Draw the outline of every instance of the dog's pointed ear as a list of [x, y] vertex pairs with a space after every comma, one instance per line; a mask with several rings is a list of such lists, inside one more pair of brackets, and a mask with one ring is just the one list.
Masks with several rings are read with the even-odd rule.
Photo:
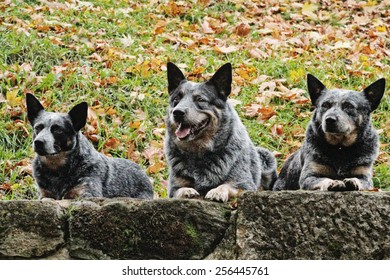
[[217, 89], [219, 93], [223, 98], [225, 100], [227, 100], [227, 98], [231, 92], [232, 76], [232, 67], [231, 63], [226, 63], [218, 69], [211, 79], [207, 82], [213, 84]]
[[376, 81], [364, 89], [363, 92], [366, 98], [369, 102], [371, 107], [371, 112], [375, 110], [379, 105], [382, 97], [383, 97], [385, 89], [385, 85], [386, 83], [384, 78], [381, 78]]
[[172, 62], [168, 62], [167, 64], [167, 68], [168, 88], [169, 95], [170, 94], [179, 86], [182, 81], [186, 79], [184, 75], [180, 69], [173, 63]]
[[325, 85], [313, 75], [311, 74], [307, 74], [307, 85], [308, 89], [312, 104], [315, 106], [316, 106], [317, 99], [320, 97], [321, 93], [324, 89], [326, 89]]
[[27, 116], [28, 119], [32, 125], [34, 124], [35, 120], [42, 110], [43, 112], [44, 110], [44, 108], [37, 98], [33, 95], [29, 93], [27, 93], [26, 96]]
[[70, 116], [74, 129], [76, 132], [78, 131], [85, 126], [87, 119], [88, 110], [88, 106], [86, 102], [81, 102], [83, 103], [78, 104], [71, 109], [68, 114]]

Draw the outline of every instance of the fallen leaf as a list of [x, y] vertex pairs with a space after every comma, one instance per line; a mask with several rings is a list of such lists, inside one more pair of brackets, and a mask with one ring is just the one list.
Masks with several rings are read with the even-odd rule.
[[227, 54], [237, 51], [239, 48], [235, 46], [223, 47], [225, 46], [214, 46], [214, 50], [219, 53], [226, 54]]
[[22, 105], [22, 97], [18, 97], [17, 95], [19, 91], [18, 89], [13, 89], [15, 90], [9, 91], [6, 94], [6, 98], [8, 105], [12, 106], [10, 107], [18, 106]]
[[239, 24], [236, 28], [236, 31], [237, 35], [242, 36], [240, 37], [244, 37], [247, 36], [250, 32], [251, 28], [250, 28], [249, 24], [245, 23], [243, 23]]
[[208, 34], [213, 34], [214, 32], [214, 31], [210, 26], [209, 22], [205, 19], [204, 20], [202, 24], [202, 27], [203, 33]]
[[249, 106], [245, 106], [244, 108], [245, 110], [245, 116], [251, 117], [255, 117], [259, 116], [261, 120], [267, 120], [271, 118], [272, 116], [276, 115], [276, 113], [273, 108], [264, 106], [259, 104], [251, 104]]
[[121, 142], [117, 139], [113, 138], [109, 138], [109, 139], [105, 141], [104, 145], [107, 149], [108, 148], [114, 149], [118, 147]]
[[282, 125], [278, 125], [276, 124], [272, 126], [271, 129], [271, 133], [275, 136], [282, 136], [283, 134], [283, 127]]
[[136, 120], [134, 121], [129, 123], [130, 128], [137, 129], [141, 126], [141, 122], [140, 120]]
[[310, 19], [317, 20], [318, 18], [318, 16], [314, 13], [318, 8], [319, 7], [315, 4], [309, 3], [311, 2], [306, 2], [302, 7], [302, 15], [304, 15], [310, 18]]
[[151, 174], [155, 174], [160, 172], [165, 169], [166, 165], [163, 161], [158, 161], [148, 167], [147, 170], [148, 173]]

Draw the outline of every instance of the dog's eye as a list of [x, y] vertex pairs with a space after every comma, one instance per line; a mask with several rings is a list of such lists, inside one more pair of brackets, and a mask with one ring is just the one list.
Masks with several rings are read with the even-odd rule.
[[174, 97], [172, 100], [173, 105], [174, 107], [180, 102], [181, 98], [181, 96], [177, 95], [179, 96]]
[[63, 130], [58, 126], [52, 126], [51, 130], [52, 132], [53, 133], [58, 134], [62, 134], [63, 132]]
[[195, 96], [195, 98], [194, 98], [196, 102], [207, 102], [207, 100], [201, 96]]
[[333, 105], [329, 102], [324, 102], [321, 106], [322, 108], [327, 109], [331, 108], [332, 106]]
[[355, 109], [355, 107], [352, 103], [346, 102], [345, 101], [342, 105], [342, 109]]
[[41, 123], [40, 125], [38, 125], [34, 127], [35, 133], [39, 133], [44, 127]]

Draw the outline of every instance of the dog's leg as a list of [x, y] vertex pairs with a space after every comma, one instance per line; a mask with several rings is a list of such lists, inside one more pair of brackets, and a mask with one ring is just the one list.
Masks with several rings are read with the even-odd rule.
[[226, 202], [232, 197], [238, 196], [237, 195], [239, 191], [237, 188], [233, 187], [233, 185], [229, 183], [227, 183], [219, 186], [218, 187], [211, 190], [206, 194], [205, 199], [216, 201]]
[[193, 184], [190, 180], [182, 177], [175, 176], [175, 175], [171, 173], [169, 179], [169, 197], [172, 198], [183, 198], [187, 199], [196, 198], [200, 197], [200, 195], [193, 187], [192, 189]]
[[348, 190], [345, 185], [343, 181], [330, 179], [332, 176], [336, 175], [335, 171], [329, 166], [322, 164], [316, 162], [311, 160], [307, 160], [302, 170], [301, 175], [299, 181], [300, 188], [306, 190], [311, 190], [334, 191], [346, 191]]
[[176, 192], [175, 196], [173, 197], [178, 198], [183, 198], [187, 199], [196, 198], [200, 197], [199, 193], [194, 189], [193, 188], [189, 188], [183, 187], [184, 188], [179, 188]]
[[277, 178], [276, 164], [276, 160], [273, 154], [269, 151], [261, 147], [257, 147], [257, 152], [259, 155], [262, 167], [261, 174], [261, 188], [264, 190], [272, 190], [272, 189]]
[[373, 185], [372, 180], [372, 167], [368, 165], [363, 165], [353, 168], [351, 171], [351, 177], [348, 176], [348, 177], [344, 179], [344, 182], [347, 187], [352, 190], [368, 190], [372, 189]]
[[73, 187], [67, 192], [63, 195], [63, 199], [75, 199], [79, 198], [98, 197], [103, 197], [102, 188], [102, 187], [101, 183], [95, 180], [90, 180], [92, 181], [83, 182]]
[[322, 179], [318, 179], [317, 183], [313, 184], [311, 188], [313, 190], [332, 191], [346, 191], [347, 189], [343, 181], [338, 180], [334, 180], [327, 178], [320, 178]]
[[39, 200], [50, 199], [57, 199], [55, 194], [52, 192], [48, 190], [41, 188], [39, 188]]
[[370, 182], [370, 180], [366, 178], [358, 178], [354, 177], [352, 178], [347, 178], [343, 180], [343, 181], [345, 185], [348, 190], [368, 190], [372, 189], [372, 182]]

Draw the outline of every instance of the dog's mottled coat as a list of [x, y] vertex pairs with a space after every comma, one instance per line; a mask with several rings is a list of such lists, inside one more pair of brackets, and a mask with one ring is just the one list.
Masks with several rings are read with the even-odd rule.
[[32, 94], [27, 94], [26, 98], [28, 118], [33, 128], [33, 145], [36, 155], [33, 161], [33, 174], [38, 186], [40, 198], [67, 199], [82, 197], [116, 197], [153, 198], [153, 192], [151, 184], [144, 171], [135, 163], [129, 160], [117, 158], [111, 158], [97, 152], [80, 130], [86, 124], [88, 105], [84, 102], [77, 105], [67, 114], [61, 113], [46, 112], [38, 100]]
[[276, 162], [274, 156], [266, 149], [254, 146], [245, 128], [235, 110], [226, 100], [231, 91], [232, 73], [231, 64], [226, 64], [219, 69], [209, 81], [202, 83], [196, 83], [188, 81], [178, 67], [172, 63], [168, 63], [168, 87], [170, 98], [170, 103], [166, 120], [167, 128], [165, 142], [165, 152], [169, 167], [169, 197], [188, 198], [203, 196], [207, 199], [219, 201], [226, 201], [237, 193], [239, 189], [247, 190], [270, 189], [276, 177]]
[[366, 190], [372, 188], [372, 167], [379, 151], [379, 145], [377, 133], [371, 123], [370, 113], [377, 108], [384, 93], [385, 85], [385, 79], [379, 79], [361, 92], [357, 92], [350, 90], [335, 89], [329, 90], [315, 77], [309, 74], [307, 78], [309, 93], [313, 104], [316, 108], [307, 128], [305, 141], [300, 149], [287, 159], [282, 168], [279, 177], [275, 183], [274, 190], [297, 189], [335, 191]]

